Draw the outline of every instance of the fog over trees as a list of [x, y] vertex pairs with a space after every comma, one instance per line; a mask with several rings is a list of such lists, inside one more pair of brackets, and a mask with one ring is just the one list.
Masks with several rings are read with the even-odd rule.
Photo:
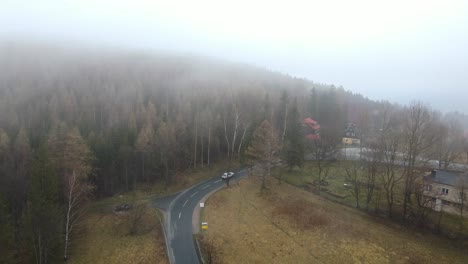
[[[382, 174], [389, 215], [394, 205], [393, 190], [395, 183], [405, 181], [405, 210], [411, 199], [415, 186], [413, 171], [416, 157], [421, 155], [444, 161], [446, 165], [467, 151], [463, 139], [463, 124], [458, 121], [468, 119], [461, 113], [444, 116], [431, 110], [429, 106], [416, 103], [406, 107], [373, 101], [339, 87], [296, 78], [247, 65], [226, 62], [210, 58], [164, 54], [149, 54], [116, 50], [74, 49], [41, 45], [7, 44], [0, 47], [0, 255], [9, 262], [34, 260], [39, 264], [69, 257], [68, 249], [90, 200], [136, 189], [141, 184], [158, 184], [166, 187], [184, 180], [186, 169], [208, 166], [221, 160], [248, 161], [255, 151], [260, 152], [257, 137], [273, 143], [266, 158], [259, 154], [255, 157], [266, 159], [269, 169], [274, 155], [284, 159], [290, 168], [302, 166], [304, 154], [315, 153], [320, 163], [319, 182], [326, 178], [330, 153], [335, 153], [347, 122], [359, 123], [369, 138], [379, 138], [381, 143], [363, 140], [368, 148], [380, 148], [386, 163]], [[321, 141], [306, 143], [300, 123], [304, 117], [310, 117], [322, 124]], [[404, 175], [397, 175], [395, 160], [397, 150], [406, 154]], [[349, 177], [355, 179], [355, 168], [349, 167]], [[373, 191], [362, 188], [361, 192], [366, 192], [371, 200]], [[375, 170], [369, 170], [373, 175], [369, 181], [375, 181]], [[431, 148], [437, 142], [442, 148]], [[440, 127], [446, 127], [447, 131], [439, 132]]]

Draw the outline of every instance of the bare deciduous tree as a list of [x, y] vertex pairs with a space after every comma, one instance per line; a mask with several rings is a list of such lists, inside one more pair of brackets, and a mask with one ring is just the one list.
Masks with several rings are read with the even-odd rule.
[[308, 142], [308, 146], [311, 152], [311, 154], [316, 164], [318, 172], [314, 175], [316, 183], [318, 193], [320, 194], [321, 190], [321, 183], [325, 181], [329, 177], [328, 173], [331, 165], [336, 159], [339, 151], [338, 146], [340, 139], [339, 135], [335, 131], [324, 129], [322, 129], [320, 139], [311, 141]]
[[361, 164], [358, 162], [351, 161], [349, 162], [348, 162], [345, 168], [346, 176], [345, 178], [348, 183], [351, 184], [350, 189], [350, 191], [355, 200], [356, 208], [360, 208], [360, 203], [361, 189], [363, 182], [363, 173], [361, 168]]
[[267, 179], [269, 179], [270, 175], [271, 168], [273, 163], [278, 156], [280, 147], [277, 136], [269, 122], [266, 120], [261, 123], [261, 125], [254, 131], [253, 139], [250, 145], [247, 150], [247, 154], [253, 162], [254, 161], [261, 169], [261, 182], [262, 180], [261, 189], [263, 192], [267, 187]]
[[467, 196], [468, 188], [468, 182], [467, 175], [460, 175], [458, 179], [456, 185], [456, 189], [457, 187], [459, 192], [458, 195], [458, 209], [459, 223], [459, 228], [460, 232], [463, 232], [464, 228], [465, 216], [467, 208], [467, 200], [468, 194]]
[[460, 123], [455, 120], [450, 120], [448, 124], [445, 124], [441, 122], [440, 127], [441, 132], [438, 139], [436, 144], [437, 150], [438, 155], [437, 156], [439, 163], [439, 169], [443, 169], [447, 170], [449, 166], [461, 156], [464, 152], [463, 148], [466, 140], [463, 134], [463, 129], [460, 124]]
[[411, 202], [411, 196], [414, 191], [416, 178], [415, 169], [418, 158], [436, 142], [436, 139], [440, 136], [434, 128], [436, 119], [436, 115], [430, 111], [428, 107], [421, 103], [416, 102], [411, 104], [410, 106], [405, 109], [405, 118], [403, 130], [404, 144], [404, 156], [407, 161], [405, 165], [404, 190], [403, 213], [405, 219], [408, 215], [408, 206]]

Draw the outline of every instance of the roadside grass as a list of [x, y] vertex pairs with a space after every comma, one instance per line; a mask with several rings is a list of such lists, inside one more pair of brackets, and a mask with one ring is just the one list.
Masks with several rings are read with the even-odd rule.
[[266, 193], [260, 194], [259, 189], [260, 184], [258, 178], [250, 177], [211, 196], [206, 203], [202, 221], [208, 222], [209, 229], [202, 232], [214, 245], [218, 252], [219, 263], [468, 263], [468, 253], [453, 241], [430, 234], [422, 234], [381, 218], [371, 216], [359, 210], [338, 204], [288, 184], [277, 185], [272, 179], [271, 187]]
[[162, 263], [168, 263], [163, 234], [159, 223], [156, 209], [147, 206], [144, 214], [139, 224], [137, 234], [129, 236], [125, 221], [122, 216], [114, 213], [92, 212], [87, 216], [85, 226], [85, 235], [74, 241], [70, 259], [69, 262], [73, 264], [88, 263]]
[[225, 171], [234, 170], [240, 166], [236, 161], [220, 161], [204, 168], [191, 169], [180, 175], [177, 184], [169, 186], [159, 183], [138, 186], [137, 190], [118, 194], [111, 197], [99, 199], [93, 202], [84, 223], [85, 228], [81, 231], [81, 236], [72, 243], [70, 263], [168, 263], [166, 252], [165, 243], [158, 216], [158, 210], [147, 206], [140, 226], [143, 231], [136, 235], [130, 235], [125, 231], [129, 228], [123, 226], [121, 217], [113, 211], [115, 206], [124, 203], [134, 204], [139, 203], [147, 204], [151, 199], [175, 193], [203, 180], [211, 178]]

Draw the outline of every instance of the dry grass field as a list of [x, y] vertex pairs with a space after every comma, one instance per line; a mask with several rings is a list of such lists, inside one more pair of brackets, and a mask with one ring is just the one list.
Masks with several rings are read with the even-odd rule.
[[420, 263], [468, 263], [468, 251], [458, 247], [451, 241], [428, 234], [420, 234], [404, 228], [380, 218], [375, 218], [352, 208], [337, 204], [288, 184], [277, 185], [273, 183], [268, 193], [260, 194], [259, 189], [260, 183], [254, 178], [249, 178], [230, 188], [222, 190], [208, 199], [201, 220], [208, 222], [209, 228], [204, 234], [205, 238], [212, 240], [215, 247], [218, 262], [225, 263]]
[[69, 262], [72, 264], [99, 263], [105, 264], [112, 263], [120, 263], [163, 264], [168, 263], [164, 239], [161, 228], [159, 223], [156, 209], [147, 206], [146, 211], [142, 218], [136, 235], [129, 235], [125, 216], [110, 212], [93, 212], [89, 214], [86, 220], [86, 226], [83, 236], [75, 241], [72, 250], [72, 254]]

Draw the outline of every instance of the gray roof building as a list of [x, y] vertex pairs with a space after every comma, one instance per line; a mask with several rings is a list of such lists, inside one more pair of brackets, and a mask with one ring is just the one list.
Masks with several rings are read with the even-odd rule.
[[459, 182], [461, 177], [465, 178], [468, 183], [468, 175], [464, 173], [460, 173], [447, 171], [437, 170], [433, 170], [428, 175], [424, 176], [424, 181], [426, 181], [443, 184], [445, 185], [456, 186]]

